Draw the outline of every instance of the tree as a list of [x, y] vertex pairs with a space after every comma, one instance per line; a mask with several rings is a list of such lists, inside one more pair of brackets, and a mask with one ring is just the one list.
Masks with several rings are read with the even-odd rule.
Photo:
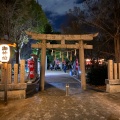
[[[85, 24], [91, 27], [93, 31], [89, 30], [92, 32], [97, 30], [98, 32], [99, 30], [100, 36], [103, 40], [104, 38], [104, 43], [102, 42], [103, 45], [108, 44], [112, 46], [111, 48], [113, 48], [113, 44], [114, 46], [114, 51], [110, 51], [113, 52], [115, 52], [115, 58], [116, 62], [120, 62], [120, 29], [120, 13], [119, 15], [120, 7], [120, 0], [110, 0], [112, 1], [106, 0], [85, 0], [85, 2], [83, 3], [81, 8], [74, 8], [74, 10], [70, 10], [69, 13], [71, 16], [75, 16], [77, 18], [79, 25], [81, 24]], [[103, 49], [102, 45], [100, 50]], [[106, 54], [108, 52], [107, 50]], [[113, 43], [114, 41], [114, 44]]]
[[[80, 8], [76, 7], [75, 6], [73, 10], [71, 9], [67, 12], [66, 17], [67, 15], [66, 19], [67, 18], [61, 27], [62, 31], [62, 33], [67, 34], [86, 34], [90, 33], [94, 31], [95, 31], [97, 30], [93, 27], [89, 26], [86, 24], [80, 21], [80, 19], [84, 20], [85, 19], [84, 12], [81, 11]], [[88, 57], [88, 59], [91, 55], [91, 51], [89, 50], [85, 50], [85, 57]], [[72, 44], [79, 42], [77, 41], [69, 41], [69, 43], [74, 43]], [[88, 42], [90, 43], [86, 42], [87, 45], [87, 43], [90, 44], [94, 44], [90, 42]], [[77, 54], [79, 53], [77, 49]], [[73, 55], [74, 57], [74, 52]], [[78, 54], [77, 56], [79, 56]]]
[[[115, 60], [116, 62], [120, 62], [120, 42], [119, 44], [120, 38], [119, 39], [120, 33], [120, 24], [119, 26], [120, 17], [119, 13], [120, 7], [120, 0], [110, 0], [112, 1], [106, 0], [107, 1], [99, 0], [93, 0], [95, 1], [91, 3], [90, 0], [86, 0], [86, 4], [88, 7], [89, 12], [90, 10], [89, 15], [87, 11], [87, 18], [85, 22], [95, 26], [102, 34], [103, 35], [105, 36], [103, 37], [107, 39], [105, 40], [111, 43], [112, 43], [111, 41], [111, 40], [114, 41]], [[91, 17], [92, 19], [89, 18]], [[112, 45], [114, 44], [110, 44]]]
[[23, 43], [27, 43], [28, 41], [28, 37], [25, 32], [27, 30], [32, 31], [39, 32], [39, 33], [43, 31], [44, 27], [48, 22], [46, 17], [43, 11], [42, 10], [41, 6], [34, 0], [1, 0], [0, 7], [0, 36], [1, 38], [5, 36], [7, 36], [8, 40], [14, 43], [16, 43], [16, 63], [19, 63], [19, 53], [23, 45]]

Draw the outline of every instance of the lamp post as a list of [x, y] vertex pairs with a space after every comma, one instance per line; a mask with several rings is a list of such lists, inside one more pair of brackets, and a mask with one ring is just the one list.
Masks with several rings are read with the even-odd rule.
[[9, 45], [5, 44], [1, 44], [3, 45], [0, 45], [0, 60], [3, 64], [4, 70], [4, 101], [6, 105], [7, 103], [7, 64], [9, 60], [10, 56], [10, 49]]

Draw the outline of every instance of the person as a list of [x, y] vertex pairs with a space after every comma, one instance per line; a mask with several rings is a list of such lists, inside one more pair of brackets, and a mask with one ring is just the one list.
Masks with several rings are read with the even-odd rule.
[[53, 70], [53, 66], [51, 62], [50, 65], [50, 69]]
[[72, 71], [73, 67], [71, 62], [69, 63], [70, 75], [73, 76], [73, 69]]
[[55, 64], [54, 68], [57, 72], [57, 64]]
[[63, 69], [66, 74], [66, 63], [64, 63], [64, 69]]

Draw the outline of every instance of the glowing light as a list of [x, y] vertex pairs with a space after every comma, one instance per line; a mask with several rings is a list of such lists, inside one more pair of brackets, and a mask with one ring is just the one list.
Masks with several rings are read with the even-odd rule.
[[89, 62], [90, 60], [91, 59], [87, 59], [85, 60]]
[[71, 51], [70, 57], [70, 61], [72, 61], [72, 53]]
[[3, 62], [8, 62], [10, 58], [10, 48], [7, 44], [4, 44], [0, 45], [0, 61]]
[[51, 55], [53, 56], [53, 51], [52, 49]]
[[76, 56], [76, 48], [75, 51], [74, 55]]
[[68, 50], [67, 52], [67, 59], [68, 57]]

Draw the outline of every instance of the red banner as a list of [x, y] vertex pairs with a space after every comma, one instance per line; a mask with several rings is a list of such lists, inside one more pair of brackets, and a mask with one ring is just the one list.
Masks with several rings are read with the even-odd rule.
[[76, 59], [76, 70], [78, 70], [78, 59]]
[[29, 73], [29, 77], [32, 78], [34, 78], [34, 61], [32, 60], [28, 60]]

